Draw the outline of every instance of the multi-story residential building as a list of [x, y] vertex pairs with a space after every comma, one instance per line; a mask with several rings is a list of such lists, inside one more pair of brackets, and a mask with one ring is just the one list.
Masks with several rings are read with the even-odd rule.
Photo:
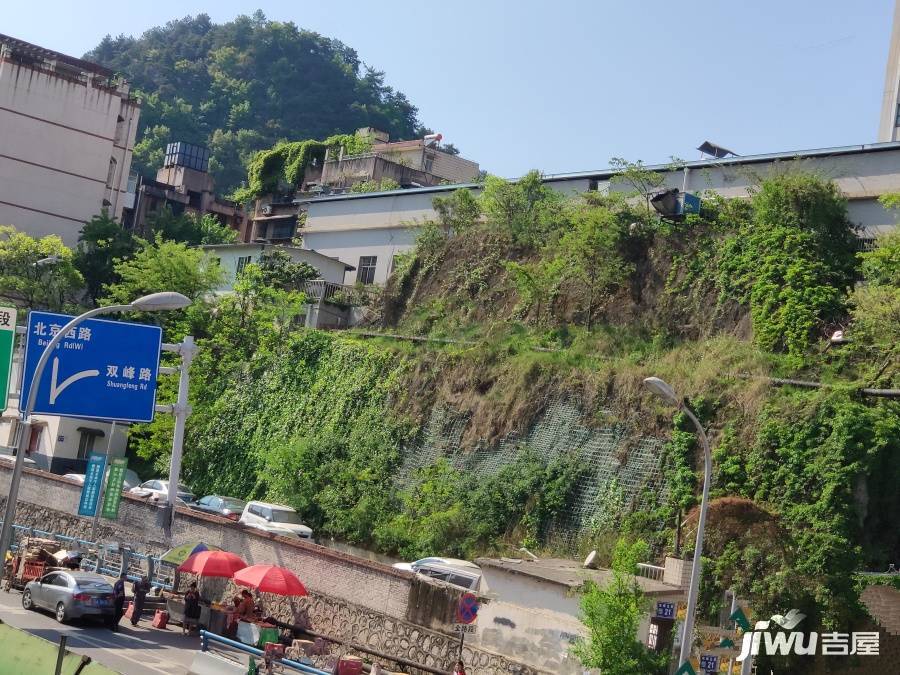
[[140, 110], [140, 103], [131, 96], [128, 82], [115, 78], [112, 71], [98, 65], [0, 34], [0, 224], [10, 224], [35, 236], [59, 234], [67, 245], [74, 246], [84, 223], [104, 210], [117, 219], [121, 217], [122, 210], [134, 197], [128, 193], [128, 181]]
[[215, 196], [215, 181], [208, 172], [209, 150], [201, 146], [181, 142], [167, 143], [163, 166], [158, 170], [155, 181], [135, 176], [131, 177], [136, 184], [134, 201], [124, 210], [122, 221], [124, 227], [143, 236], [147, 236], [147, 218], [164, 208], [169, 208], [174, 215], [189, 213], [200, 215], [212, 214], [223, 224], [237, 231], [240, 239], [245, 236], [245, 221], [243, 207], [232, 202], [219, 199]]
[[[664, 183], [661, 189], [676, 188], [681, 191], [697, 193], [710, 190], [727, 197], [746, 197], [750, 188], [766, 175], [792, 171], [814, 172], [834, 180], [847, 198], [850, 219], [857, 227], [863, 246], [881, 231], [895, 226], [895, 216], [879, 203], [878, 196], [900, 190], [900, 142], [865, 145], [706, 159], [684, 163], [676, 169], [669, 165], [647, 166], [648, 170], [662, 174]], [[304, 246], [354, 266], [357, 270], [348, 273], [345, 283], [384, 284], [394, 268], [395, 256], [413, 248], [422, 222], [437, 217], [431, 200], [459, 188], [480, 192], [480, 183], [466, 183], [362, 194], [325, 195], [295, 200], [306, 213], [305, 223], [299, 230]], [[591, 191], [610, 192], [633, 190], [632, 186], [614, 179], [618, 172], [614, 169], [543, 176], [544, 184], [567, 194]]]
[[885, 83], [883, 94], [878, 140], [884, 142], [900, 140], [900, 0], [895, 0], [895, 6], [891, 38], [886, 66]]
[[269, 195], [257, 200], [250, 224], [243, 233], [243, 241], [262, 241], [288, 244], [296, 236], [298, 223], [302, 221], [305, 201], [295, 201], [295, 197], [343, 194], [349, 193], [355, 185], [365, 182], [376, 184], [391, 181], [405, 190], [450, 183], [455, 184], [476, 180], [480, 171], [478, 163], [461, 157], [441, 144], [442, 134], [433, 134], [420, 139], [390, 142], [388, 134], [371, 128], [360, 128], [356, 133], [370, 138], [372, 142], [371, 151], [356, 155], [335, 154], [326, 150], [323, 161], [313, 163], [306, 168], [301, 183], [285, 195]]

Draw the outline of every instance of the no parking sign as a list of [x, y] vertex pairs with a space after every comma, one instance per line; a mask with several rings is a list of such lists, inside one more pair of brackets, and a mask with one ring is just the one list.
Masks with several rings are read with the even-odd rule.
[[457, 622], [461, 624], [471, 624], [476, 622], [479, 605], [477, 597], [471, 593], [465, 593], [460, 598], [457, 609]]

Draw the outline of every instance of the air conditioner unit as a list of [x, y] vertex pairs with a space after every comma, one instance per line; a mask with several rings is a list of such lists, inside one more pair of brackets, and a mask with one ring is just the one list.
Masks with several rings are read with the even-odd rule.
[[272, 214], [272, 206], [268, 204], [263, 206], [261, 210], [263, 215], [267, 215], [267, 216]]

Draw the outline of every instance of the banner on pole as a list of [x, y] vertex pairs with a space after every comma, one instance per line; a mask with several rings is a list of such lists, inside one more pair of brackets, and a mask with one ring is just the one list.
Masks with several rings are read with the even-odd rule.
[[117, 519], [119, 507], [121, 500], [127, 466], [127, 458], [121, 457], [111, 459], [109, 475], [107, 481], [101, 513], [102, 517], [113, 520]]
[[106, 464], [106, 455], [95, 453], [91, 453], [88, 459], [83, 487], [79, 504], [78, 515], [83, 516], [94, 516], [96, 512], [98, 501]]

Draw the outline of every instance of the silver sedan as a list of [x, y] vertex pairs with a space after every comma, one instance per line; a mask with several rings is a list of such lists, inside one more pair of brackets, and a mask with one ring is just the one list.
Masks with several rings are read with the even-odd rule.
[[47, 574], [38, 580], [30, 582], [25, 586], [22, 598], [22, 604], [25, 609], [47, 609], [53, 611], [58, 622], [63, 623], [70, 619], [85, 617], [99, 618], [111, 623], [114, 617], [114, 597], [113, 588], [105, 578], [96, 574], [74, 571], [55, 571]]

